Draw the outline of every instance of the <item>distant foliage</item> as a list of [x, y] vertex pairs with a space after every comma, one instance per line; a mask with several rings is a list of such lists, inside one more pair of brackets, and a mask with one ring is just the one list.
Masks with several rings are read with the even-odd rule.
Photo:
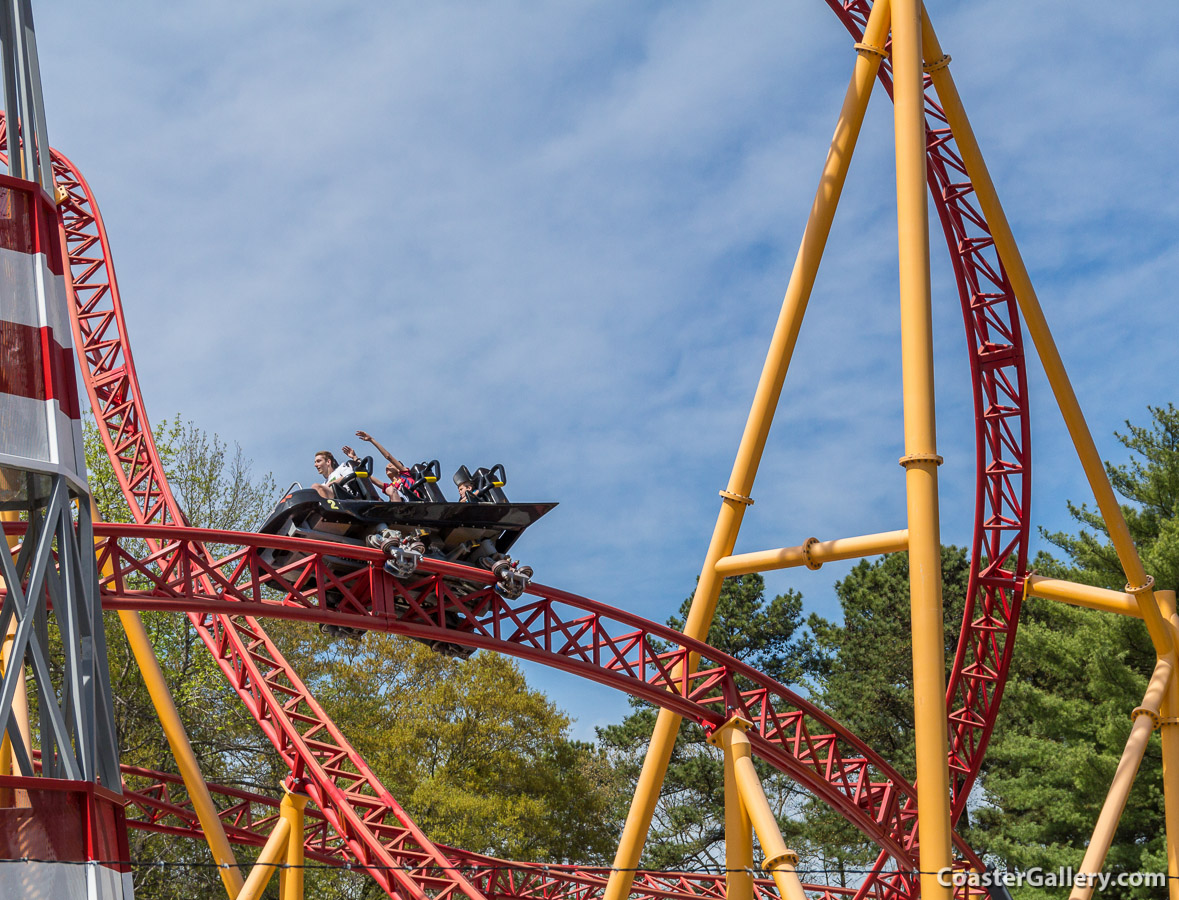
[[284, 652], [298, 661], [301, 675], [328, 712], [419, 826], [436, 841], [509, 859], [551, 862], [609, 863], [617, 834], [619, 784], [607, 759], [591, 745], [568, 739], [570, 719], [541, 693], [529, 687], [518, 664], [502, 655], [480, 652], [465, 661], [445, 657], [410, 639], [371, 633], [361, 642], [325, 642], [320, 634], [284, 625], [277, 631]]
[[[410, 640], [371, 633], [361, 643], [328, 638], [312, 626], [272, 620], [266, 628], [347, 736], [414, 819], [433, 840], [520, 860], [608, 862], [618, 826], [619, 783], [605, 755], [590, 745], [569, 740], [569, 718], [528, 685], [514, 661], [481, 652], [464, 663], [441, 656]], [[207, 780], [279, 797], [287, 770], [227, 682], [185, 615], [150, 613], [142, 615]], [[171, 486], [191, 526], [253, 531], [272, 508], [277, 493], [272, 475], [255, 476], [244, 453], [177, 416], [155, 429], [157, 446]], [[105, 615], [122, 762], [175, 772], [176, 768], [116, 614]], [[205, 844], [131, 830], [132, 859], [167, 863], [166, 867], [135, 869], [137, 895], [158, 900], [223, 900], [224, 890]], [[130, 516], [95, 426], [85, 429], [91, 488], [103, 519], [129, 522]], [[314, 868], [307, 870], [307, 896], [335, 900], [368, 900], [386, 896], [365, 874]], [[238, 862], [247, 867], [257, 850], [237, 847]]]
[[[229, 686], [217, 664], [183, 614], [143, 613], [142, 618], [207, 780], [278, 796], [286, 769]], [[156, 444], [171, 483], [191, 525], [239, 530], [254, 528], [273, 502], [276, 491], [270, 474], [255, 479], [239, 446], [230, 455], [221, 439], [177, 418], [165, 421], [155, 429]], [[173, 772], [178, 771], [116, 613], [104, 614], [117, 729], [122, 763]], [[132, 860], [198, 864], [191, 869], [172, 865], [162, 869], [138, 867], [133, 872], [138, 895], [162, 900], [223, 899], [224, 889], [205, 844], [132, 829], [129, 836]], [[106, 521], [133, 521], [95, 424], [87, 420], [84, 434], [90, 487], [101, 518]], [[247, 862], [256, 852], [239, 852], [239, 862]], [[145, 787], [133, 778], [132, 786]]]

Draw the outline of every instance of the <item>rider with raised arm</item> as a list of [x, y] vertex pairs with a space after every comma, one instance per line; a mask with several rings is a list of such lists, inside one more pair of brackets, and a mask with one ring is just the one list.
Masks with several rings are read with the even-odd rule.
[[[391, 502], [400, 502], [403, 498], [399, 492], [410, 487], [414, 481], [407, 467], [366, 431], [358, 430], [356, 436], [365, 441], [371, 443], [388, 462], [384, 471], [390, 482], [384, 483], [374, 478], [372, 482], [385, 497]], [[354, 458], [356, 458], [350, 447], [345, 446], [344, 451]]]

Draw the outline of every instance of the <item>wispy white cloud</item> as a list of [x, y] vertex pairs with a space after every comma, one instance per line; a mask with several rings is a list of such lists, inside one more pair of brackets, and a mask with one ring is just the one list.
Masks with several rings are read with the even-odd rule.
[[[84, 169], [106, 214], [145, 396], [156, 418], [178, 411], [241, 445], [281, 481], [313, 478], [308, 452], [366, 427], [407, 457], [507, 464], [510, 496], [559, 499], [563, 504], [519, 545], [543, 580], [663, 620], [689, 591], [705, 549], [853, 59], [848, 38], [824, 3], [799, 3], [196, 4], [83, 6], [47, 1], [37, 11], [51, 138]], [[1160, 39], [1150, 6], [1108, 10], [1001, 2], [933, 5], [931, 10], [1100, 447], [1116, 456], [1111, 429], [1174, 397], [1175, 192], [1176, 48]], [[903, 514], [891, 112], [878, 90], [769, 443], [741, 548], [901, 527]], [[933, 237], [944, 538], [965, 543], [970, 533], [974, 445], [961, 319], [940, 236]], [[1062, 527], [1064, 499], [1087, 496], [1040, 375], [1033, 376], [1038, 521]], [[772, 587], [799, 586], [813, 607], [831, 614], [832, 570], [774, 576]], [[577, 685], [558, 688], [558, 701], [574, 706]]]

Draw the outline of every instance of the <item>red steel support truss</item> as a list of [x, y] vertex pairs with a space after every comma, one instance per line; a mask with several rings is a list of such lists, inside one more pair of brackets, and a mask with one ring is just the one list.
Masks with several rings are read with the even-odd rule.
[[[737, 711], [757, 724], [754, 743], [758, 753], [827, 801], [885, 849], [858, 897], [913, 897], [916, 842], [915, 791], [879, 757], [820, 710], [770, 679], [668, 629], [565, 592], [536, 585], [528, 597], [510, 604], [487, 587], [459, 597], [452, 587], [455, 567], [428, 562], [418, 581], [407, 588], [371, 564], [342, 579], [326, 571], [318, 542], [286, 541], [300, 555], [279, 571], [262, 563], [256, 551], [282, 539], [184, 529], [153, 443], [133, 364], [107, 237], [93, 195], [78, 170], [62, 155], [54, 154], [55, 175], [69, 197], [63, 205], [75, 310], [75, 338], [92, 409], [137, 526], [108, 526], [105, 556], [114, 569], [103, 588], [107, 607], [184, 610], [248, 708], [320, 809], [310, 829], [307, 852], [314, 860], [348, 860], [366, 868], [388, 893], [419, 897], [589, 897], [604, 885], [604, 871], [583, 868], [511, 866], [480, 871], [468, 852], [435, 846], [424, 837], [334, 725], [266, 635], [256, 617], [265, 615], [354, 625], [498, 650], [557, 666], [645, 697], [712, 728]], [[976, 407], [977, 492], [968, 602], [948, 690], [953, 811], [961, 815], [993, 727], [1010, 660], [1026, 564], [1030, 491], [1029, 424], [1021, 333], [1013, 296], [939, 107], [927, 96], [929, 180], [953, 263], [966, 327]], [[131, 792], [142, 827], [192, 834], [192, 813], [168, 798], [175, 777], [141, 771], [128, 773], [153, 780], [150, 790]], [[238, 799], [223, 811], [234, 839], [256, 844], [267, 820], [251, 811], [270, 804], [264, 797], [220, 791]], [[716, 879], [648, 874], [635, 882], [640, 896], [721, 895]], [[856, 40], [871, 8], [869, 0], [827, 1]], [[707, 661], [692, 677], [671, 678], [676, 660], [695, 650]], [[337, 610], [328, 610], [320, 593], [328, 583], [346, 597]], [[211, 541], [238, 545], [229, 556], [215, 561], [204, 544]], [[148, 557], [128, 551], [126, 542], [138, 536], [152, 547]], [[395, 597], [409, 608], [399, 618], [393, 613]], [[843, 889], [825, 889], [826, 897], [844, 896]], [[887, 65], [880, 80], [890, 87]]]

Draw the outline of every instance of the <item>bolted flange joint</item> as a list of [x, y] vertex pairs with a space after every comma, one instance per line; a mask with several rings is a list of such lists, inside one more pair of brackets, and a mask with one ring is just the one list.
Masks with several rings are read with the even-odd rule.
[[865, 53], [875, 55], [882, 59], [887, 59], [888, 54], [883, 48], [863, 42], [858, 42], [854, 44], [854, 49], [859, 53]]
[[722, 498], [740, 503], [751, 507], [754, 503], [753, 498], [725, 490], [720, 490], [718, 493]]
[[928, 462], [932, 462], [940, 466], [944, 461], [942, 457], [935, 453], [915, 453], [901, 457], [898, 461], [901, 466], [907, 468], [911, 465]]
[[307, 778], [303, 775], [299, 775], [291, 774], [282, 780], [282, 786], [287, 793], [295, 795], [308, 795], [308, 789]]
[[723, 732], [730, 728], [736, 728], [742, 731], [748, 731], [753, 727], [753, 723], [749, 720], [744, 718], [738, 713], [733, 713], [731, 717], [724, 723], [716, 728], [710, 733], [706, 735], [706, 741], [713, 746], [722, 747], [722, 736]]
[[1124, 592], [1136, 596], [1153, 590], [1155, 583], [1153, 576], [1147, 575], [1144, 583], [1139, 586], [1132, 586], [1128, 584], [1124, 587]]
[[762, 865], [763, 870], [768, 871], [772, 871], [781, 865], [787, 864], [793, 867], [797, 867], [799, 859], [798, 855], [795, 851], [787, 849], [782, 853], [770, 859], [765, 860]]
[[821, 568], [822, 562], [815, 560], [812, 555], [811, 551], [814, 545], [818, 544], [819, 540], [815, 537], [810, 537], [803, 544], [802, 550], [806, 567], [812, 570], [817, 570]]
[[925, 73], [931, 74], [947, 67], [951, 61], [950, 54], [944, 54], [941, 58], [930, 63], [924, 64], [922, 68]]
[[1137, 707], [1130, 713], [1130, 717], [1133, 722], [1142, 716], [1149, 716], [1152, 726], [1152, 731], [1159, 729], [1163, 723], [1163, 719], [1157, 712], [1145, 707]]

